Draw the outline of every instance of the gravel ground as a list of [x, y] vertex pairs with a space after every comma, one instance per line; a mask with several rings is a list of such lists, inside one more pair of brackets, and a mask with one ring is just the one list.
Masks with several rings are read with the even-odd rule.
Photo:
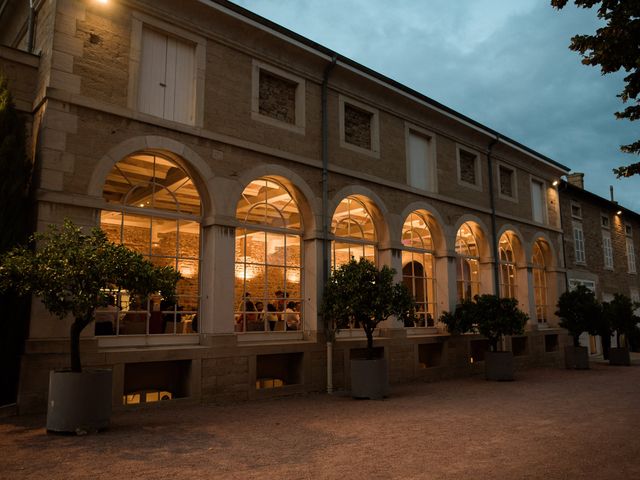
[[382, 401], [355, 400], [343, 395], [311, 395], [224, 406], [177, 406], [116, 413], [108, 432], [80, 437], [45, 434], [43, 416], [0, 419], [0, 478], [5, 479], [203, 479], [269, 479], [273, 478], [368, 479], [640, 479], [640, 365], [619, 368], [595, 363], [590, 371], [569, 371], [558, 369], [536, 369], [519, 372], [516, 382], [496, 383], [477, 377], [432, 383], [414, 383], [394, 387], [392, 397]]

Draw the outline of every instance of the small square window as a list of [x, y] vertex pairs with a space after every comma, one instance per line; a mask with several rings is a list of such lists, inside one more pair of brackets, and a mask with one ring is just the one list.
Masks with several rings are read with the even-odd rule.
[[481, 182], [479, 164], [479, 158], [477, 154], [471, 151], [465, 150], [467, 149], [458, 148], [458, 179], [460, 184], [467, 186], [472, 186], [477, 189], [481, 189]]
[[632, 228], [630, 224], [625, 224], [625, 232], [626, 236], [632, 237]]
[[601, 216], [601, 227], [605, 229], [609, 229], [610, 227], [610, 220], [608, 216], [609, 215], [603, 214]]
[[341, 96], [339, 101], [340, 103], [340, 136], [341, 146], [358, 152], [377, 157], [379, 156], [379, 140], [378, 111], [357, 101], [345, 98]]
[[571, 205], [571, 213], [572, 217], [580, 219], [582, 218], [582, 210], [580, 205], [572, 202]]

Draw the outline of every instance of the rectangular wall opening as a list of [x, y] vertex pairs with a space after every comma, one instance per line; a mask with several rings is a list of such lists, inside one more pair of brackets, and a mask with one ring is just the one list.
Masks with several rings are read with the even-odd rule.
[[545, 335], [544, 340], [545, 338], [545, 352], [549, 353], [551, 352], [555, 352], [559, 350], [558, 335], [556, 334], [551, 334], [549, 335]]
[[523, 356], [528, 355], [528, 337], [512, 337], [511, 341], [512, 343], [512, 352], [514, 356]]
[[133, 363], [126, 364], [124, 370], [124, 382], [123, 401], [124, 405], [147, 403], [188, 397], [190, 393], [191, 360]]
[[[366, 348], [355, 348], [350, 350], [350, 359], [366, 359], [368, 353]], [[373, 347], [373, 358], [376, 359], [384, 358], [384, 347]]]
[[474, 363], [484, 361], [485, 352], [489, 350], [490, 346], [488, 340], [484, 339], [480, 339], [476, 340], [470, 340], [470, 363]]
[[440, 366], [442, 361], [442, 352], [443, 350], [442, 343], [429, 343], [425, 344], [418, 344], [418, 360], [420, 368], [430, 368]]
[[302, 352], [295, 353], [260, 355], [256, 356], [256, 389], [275, 388], [282, 387], [286, 385], [302, 384], [303, 356]]

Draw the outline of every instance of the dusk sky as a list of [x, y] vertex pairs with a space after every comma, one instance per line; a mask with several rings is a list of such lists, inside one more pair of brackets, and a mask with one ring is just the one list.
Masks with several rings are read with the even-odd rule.
[[624, 107], [616, 96], [623, 88], [622, 73], [602, 76], [597, 68], [582, 65], [580, 55], [568, 49], [571, 37], [578, 33], [593, 33], [599, 25], [595, 10], [585, 10], [569, 5], [560, 11], [553, 9], [548, 0], [370, 0], [234, 0], [237, 4], [408, 86], [585, 175], [585, 188], [609, 199], [609, 185], [614, 185], [616, 201], [640, 213], [640, 177], [616, 180], [611, 168], [637, 161], [638, 157], [620, 153], [619, 146], [640, 138], [639, 123], [615, 119], [614, 113]]

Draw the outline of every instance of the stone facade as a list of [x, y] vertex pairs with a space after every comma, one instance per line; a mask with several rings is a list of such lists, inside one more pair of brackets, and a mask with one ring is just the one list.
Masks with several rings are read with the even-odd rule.
[[[462, 223], [473, 225], [478, 251], [480, 292], [494, 293], [496, 265], [491, 244], [506, 231], [518, 238], [516, 264], [519, 304], [531, 317], [524, 340], [515, 339], [519, 365], [558, 364], [559, 348], [567, 341], [551, 311], [546, 324], [536, 319], [531, 256], [536, 243], [544, 244], [547, 289], [550, 306], [565, 287], [562, 234], [557, 190], [551, 183], [568, 170], [559, 164], [495, 132], [396, 85], [341, 56], [331, 69], [332, 52], [290, 35], [284, 29], [250, 20], [244, 10], [221, 0], [208, 3], [186, 0], [178, 10], [172, 0], [113, 1], [105, 5], [89, 0], [45, 0], [38, 4], [36, 57], [16, 50], [25, 46], [24, 37], [2, 29], [3, 25], [26, 21], [23, 12], [10, 10], [0, 20], [1, 41], [11, 47], [0, 47], [0, 67], [7, 72], [25, 111], [30, 113], [38, 140], [35, 214], [39, 231], [68, 217], [81, 226], [98, 226], [102, 211], [116, 209], [102, 197], [107, 177], [120, 161], [134, 154], [154, 154], [184, 169], [196, 185], [202, 208], [201, 214], [183, 217], [200, 225], [198, 333], [183, 335], [138, 335], [95, 337], [90, 328], [83, 332], [82, 353], [85, 366], [107, 366], [114, 369], [113, 406], [124, 409], [123, 395], [152, 388], [147, 377], [156, 379], [155, 389], [170, 388], [185, 401], [224, 402], [324, 390], [327, 376], [326, 345], [318, 310], [324, 278], [323, 212], [329, 224], [333, 213], [344, 197], [353, 196], [365, 204], [375, 225], [376, 262], [394, 267], [401, 281], [403, 223], [410, 213], [420, 210], [428, 219], [432, 236], [437, 315], [456, 306], [456, 235]], [[242, 225], [235, 213], [245, 187], [260, 177], [281, 184], [296, 202], [302, 221], [301, 238], [303, 330], [289, 332], [238, 332], [234, 331], [236, 229]], [[406, 328], [390, 319], [378, 330], [375, 344], [387, 358], [392, 383], [415, 379], [432, 380], [480, 372], [483, 341], [474, 335], [452, 338], [439, 327]], [[194, 120], [182, 123], [144, 113], [137, 106], [139, 89], [159, 86], [143, 84], [140, 57], [146, 53], [140, 32], [147, 27], [181, 39], [193, 47]], [[34, 299], [21, 377], [19, 408], [23, 412], [45, 409], [47, 369], [66, 365], [68, 322], [52, 318]], [[435, 155], [435, 191], [424, 191], [408, 185], [406, 132], [412, 128], [431, 132]], [[333, 384], [335, 389], [349, 389], [349, 360], [361, 352], [366, 342], [359, 331], [342, 332], [333, 348]], [[276, 81], [255, 91], [255, 64], [297, 78], [296, 95]], [[512, 168], [517, 201], [501, 198], [488, 181], [498, 177], [497, 161]], [[476, 153], [479, 175], [475, 186], [458, 183], [460, 148]], [[546, 197], [544, 223], [532, 220], [531, 180], [541, 182]], [[349, 102], [358, 107], [359, 117], [340, 118]], [[327, 204], [323, 205], [323, 155], [327, 160]], [[276, 117], [276, 123], [259, 120], [253, 114]], [[14, 81], [26, 70], [24, 90]], [[323, 139], [323, 110], [327, 116], [326, 143]], [[346, 148], [343, 140], [354, 141], [359, 148]], [[321, 94], [326, 77], [326, 103]], [[260, 101], [273, 94], [274, 103]]]

